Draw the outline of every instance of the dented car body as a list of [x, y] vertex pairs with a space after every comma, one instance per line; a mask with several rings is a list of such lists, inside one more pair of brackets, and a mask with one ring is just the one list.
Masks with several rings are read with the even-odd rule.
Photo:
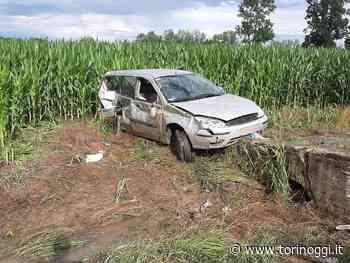
[[241, 138], [261, 131], [266, 128], [268, 119], [262, 109], [253, 102], [244, 98], [225, 93], [222, 88], [218, 87], [211, 82], [191, 72], [178, 70], [153, 69], [155, 70], [132, 70], [112, 71], [107, 73], [101, 83], [99, 94], [103, 115], [109, 118], [120, 114], [120, 124], [123, 129], [136, 135], [158, 141], [167, 144], [173, 144], [178, 158], [187, 161], [191, 160], [192, 149], [214, 149], [223, 148], [231, 145]]

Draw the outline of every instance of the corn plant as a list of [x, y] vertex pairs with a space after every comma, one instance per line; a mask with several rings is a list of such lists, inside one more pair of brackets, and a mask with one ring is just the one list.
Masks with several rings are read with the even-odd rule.
[[66, 119], [83, 118], [97, 111], [98, 105], [97, 95], [99, 79], [108, 70], [152, 68], [183, 68], [203, 75], [224, 88], [230, 93], [248, 97], [266, 109], [274, 110], [284, 105], [299, 107], [339, 105], [350, 104], [350, 69], [349, 64], [350, 52], [342, 49], [305, 49], [296, 46], [290, 47], [275, 45], [268, 47], [253, 45], [206, 44], [154, 43], [146, 43], [108, 42], [85, 39], [78, 41], [63, 41], [0, 39], [0, 153], [2, 158], [6, 141], [14, 137], [18, 129], [31, 125], [35, 125], [43, 120], [50, 121], [60, 118]]

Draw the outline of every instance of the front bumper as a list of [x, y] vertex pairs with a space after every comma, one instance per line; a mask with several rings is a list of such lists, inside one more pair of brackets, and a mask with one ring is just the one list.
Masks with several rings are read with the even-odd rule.
[[263, 131], [267, 126], [268, 119], [266, 115], [264, 117], [252, 122], [240, 125], [222, 128], [221, 129], [201, 130], [197, 131], [196, 133], [189, 137], [190, 140], [194, 149], [215, 149], [224, 148], [229, 146], [237, 142], [241, 138], [249, 135], [254, 133]]

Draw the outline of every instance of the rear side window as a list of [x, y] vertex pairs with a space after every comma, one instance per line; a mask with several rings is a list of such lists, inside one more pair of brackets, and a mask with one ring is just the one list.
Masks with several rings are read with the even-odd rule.
[[119, 76], [110, 76], [112, 77], [107, 77], [107, 86], [108, 90], [113, 91], [123, 96], [134, 98], [135, 94], [135, 90], [137, 82], [137, 80], [135, 77]]

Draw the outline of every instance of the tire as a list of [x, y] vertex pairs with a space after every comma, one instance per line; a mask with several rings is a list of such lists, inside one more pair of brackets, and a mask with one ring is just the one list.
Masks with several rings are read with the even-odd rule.
[[188, 163], [192, 161], [193, 157], [192, 147], [190, 142], [185, 132], [181, 130], [178, 129], [173, 132], [172, 144], [171, 147], [172, 147], [176, 156], [180, 161]]

